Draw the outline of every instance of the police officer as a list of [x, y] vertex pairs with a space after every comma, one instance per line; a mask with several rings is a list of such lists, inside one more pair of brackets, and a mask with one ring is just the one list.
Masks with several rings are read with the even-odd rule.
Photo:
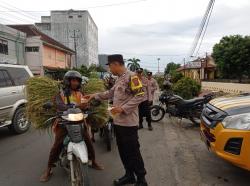
[[149, 85], [151, 88], [151, 92], [152, 102], [150, 102], [150, 105], [154, 104], [153, 103], [155, 92], [155, 91], [159, 89], [159, 86], [157, 82], [152, 76], [152, 72], [148, 72], [147, 75], [147, 77], [149, 81]]
[[[117, 143], [118, 148], [121, 160], [126, 171], [124, 176], [114, 181], [114, 186], [119, 186], [129, 184], [135, 184], [135, 186], [147, 186], [147, 183], [145, 179], [146, 172], [140, 150], [140, 145], [138, 139], [138, 106], [144, 99], [144, 93], [142, 90], [142, 85], [138, 77], [133, 73], [129, 71], [125, 68], [123, 57], [122, 55], [117, 54], [108, 56], [108, 63], [110, 70], [113, 75], [118, 76], [114, 86], [109, 90], [105, 92], [87, 96], [85, 97], [89, 99], [93, 98], [101, 100], [113, 99], [113, 106], [111, 112], [114, 117], [114, 124]], [[135, 174], [137, 178], [136, 181]]]
[[146, 117], [146, 120], [148, 124], [148, 128], [151, 132], [153, 129], [151, 123], [150, 103], [151, 101], [152, 103], [152, 96], [150, 83], [148, 79], [143, 75], [143, 68], [137, 68], [136, 73], [137, 71], [137, 75], [141, 81], [143, 86], [144, 96], [143, 103], [142, 101], [139, 105], [139, 129], [142, 129], [143, 127], [143, 117]]

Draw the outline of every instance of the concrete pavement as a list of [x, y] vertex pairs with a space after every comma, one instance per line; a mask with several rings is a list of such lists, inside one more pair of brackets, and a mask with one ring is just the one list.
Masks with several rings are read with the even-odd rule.
[[[165, 119], [164, 121], [154, 124], [154, 131], [151, 132], [146, 129], [140, 130], [140, 138], [142, 153], [148, 173], [147, 178], [150, 186], [164, 186], [185, 185], [189, 186], [226, 185], [250, 185], [250, 176], [249, 172], [236, 167], [218, 158], [207, 150], [200, 138], [198, 128], [185, 127], [185, 122], [182, 126], [171, 120]], [[25, 134], [16, 136], [10, 134], [7, 129], [0, 129], [0, 186], [60, 186], [69, 185], [67, 174], [60, 168], [55, 168], [53, 178], [47, 183], [39, 183], [39, 177], [46, 165], [48, 155], [52, 140], [47, 133], [42, 133], [32, 130]], [[113, 179], [123, 175], [123, 169], [114, 142], [112, 152], [106, 152], [105, 146], [102, 140], [98, 139], [95, 144], [97, 153], [97, 160], [105, 166], [105, 171], [100, 171], [90, 170], [92, 186], [111, 186]]]

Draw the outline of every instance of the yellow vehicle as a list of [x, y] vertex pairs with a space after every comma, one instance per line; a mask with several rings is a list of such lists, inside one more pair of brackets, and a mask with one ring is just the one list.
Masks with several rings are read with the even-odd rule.
[[250, 96], [239, 96], [227, 98], [225, 97], [215, 99], [209, 102], [203, 110], [201, 118], [201, 132], [200, 130], [201, 137], [209, 149], [220, 157], [234, 164], [235, 165], [245, 169], [250, 170]]

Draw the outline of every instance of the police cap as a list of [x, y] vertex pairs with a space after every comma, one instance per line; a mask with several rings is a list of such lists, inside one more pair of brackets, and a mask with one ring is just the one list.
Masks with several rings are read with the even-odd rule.
[[143, 72], [143, 68], [137, 68], [136, 71], [138, 73], [142, 73]]
[[108, 58], [108, 63], [105, 65], [110, 65], [111, 63], [116, 62], [121, 63], [119, 64], [124, 65], [124, 60], [122, 55], [118, 54], [112, 54], [114, 55], [109, 55]]
[[152, 72], [147, 72], [148, 77], [149, 76], [152, 76]]

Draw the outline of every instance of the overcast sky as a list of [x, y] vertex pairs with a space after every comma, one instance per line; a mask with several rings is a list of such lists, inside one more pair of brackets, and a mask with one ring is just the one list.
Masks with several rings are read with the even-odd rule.
[[[73, 0], [69, 1], [49, 0], [38, 1], [30, 0], [0, 0], [0, 23], [29, 23], [38, 22], [41, 15], [49, 15], [49, 10], [74, 9], [88, 9], [99, 29], [99, 53], [120, 53], [124, 54], [125, 58], [136, 57], [142, 59], [142, 66], [153, 71], [157, 71], [157, 58], [161, 57], [160, 68], [161, 72], [168, 62], [172, 61], [181, 63], [184, 57], [187, 57], [189, 51], [192, 43], [208, 4], [209, 0], [114, 0]], [[214, 9], [204, 41], [199, 54], [204, 57], [205, 52], [211, 53], [213, 45], [226, 35], [237, 34], [247, 35], [250, 31], [250, 23], [249, 25], [250, 16], [249, 12], [250, 8], [250, 0], [216, 0]], [[45, 11], [43, 12], [36, 12], [28, 13], [29, 16], [23, 16], [19, 13], [7, 12], [3, 12], [7, 6], [10, 10], [16, 7], [23, 10], [34, 11]], [[101, 7], [104, 5], [114, 5], [112, 6], [107, 6]], [[101, 6], [98, 8], [92, 8], [97, 6]], [[121, 5], [115, 5], [121, 3]]]

